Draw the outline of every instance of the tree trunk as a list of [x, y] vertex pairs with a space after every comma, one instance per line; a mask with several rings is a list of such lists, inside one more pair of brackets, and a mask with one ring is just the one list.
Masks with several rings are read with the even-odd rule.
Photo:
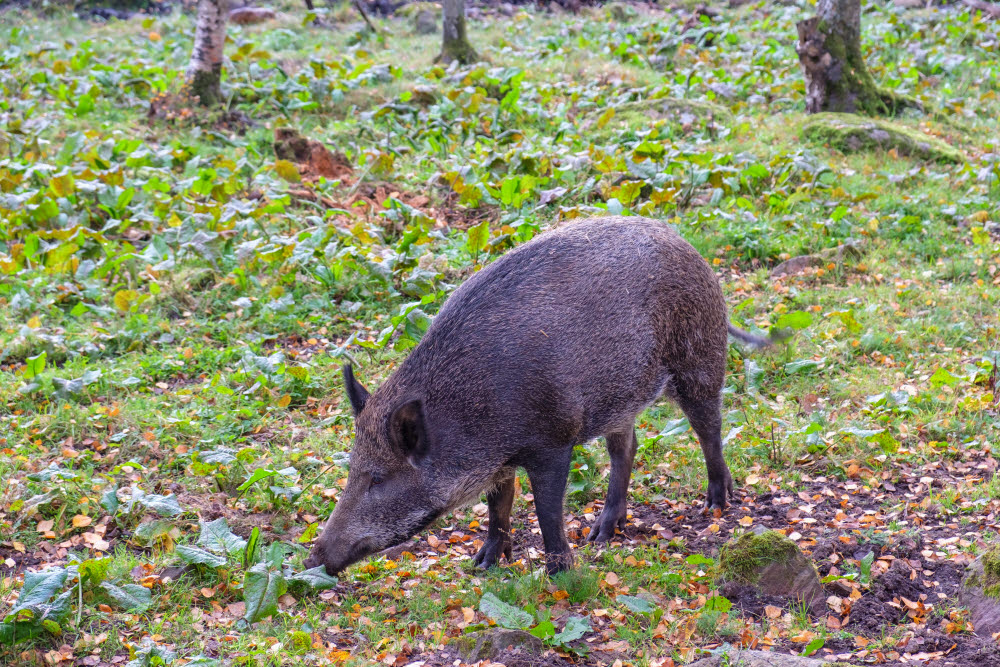
[[861, 30], [861, 15], [860, 0], [817, 0], [817, 15], [797, 24], [799, 39], [797, 51], [804, 74], [806, 86], [806, 107], [809, 114], [825, 111], [872, 114], [893, 114], [905, 107], [916, 103], [878, 87], [867, 68], [860, 48]]
[[435, 61], [447, 64], [457, 60], [460, 64], [468, 64], [478, 60], [478, 55], [468, 42], [466, 31], [465, 14], [465, 0], [442, 0], [443, 10], [443, 34], [442, 51]]
[[229, 6], [229, 0], [199, 0], [194, 48], [187, 72], [187, 78], [191, 94], [198, 97], [202, 105], [207, 106], [218, 104], [221, 100], [221, 92], [220, 85]]

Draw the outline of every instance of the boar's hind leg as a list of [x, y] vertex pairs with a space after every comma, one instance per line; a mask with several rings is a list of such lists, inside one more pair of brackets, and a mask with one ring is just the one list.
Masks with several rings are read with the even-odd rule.
[[495, 485], [487, 494], [488, 512], [488, 531], [487, 538], [483, 546], [474, 558], [473, 562], [478, 567], [486, 569], [497, 565], [501, 556], [505, 557], [509, 563], [513, 560], [510, 532], [510, 515], [514, 498], [515, 482], [515, 468], [503, 468], [494, 479]]
[[627, 495], [633, 463], [637, 448], [637, 440], [634, 428], [630, 427], [626, 430], [606, 435], [607, 447], [611, 461], [611, 469], [607, 497], [602, 512], [588, 535], [588, 541], [597, 542], [606, 542], [612, 539], [617, 528], [624, 528], [627, 516]]
[[531, 485], [537, 517], [541, 531], [546, 555], [546, 569], [550, 575], [571, 568], [573, 564], [573, 557], [565, 533], [563, 511], [564, 497], [572, 453], [572, 446], [555, 449], [546, 449], [525, 466]]
[[721, 402], [718, 396], [708, 399], [691, 399], [681, 395], [678, 402], [698, 436], [706, 463], [709, 481], [706, 505], [708, 510], [724, 509], [727, 503], [727, 496], [733, 497], [733, 485], [731, 476], [722, 452], [721, 426]]

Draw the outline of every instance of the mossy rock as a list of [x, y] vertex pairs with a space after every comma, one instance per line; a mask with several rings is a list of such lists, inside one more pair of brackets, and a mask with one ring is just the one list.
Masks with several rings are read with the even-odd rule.
[[459, 637], [456, 641], [456, 645], [462, 658], [468, 662], [474, 662], [497, 659], [508, 652], [515, 652], [524, 654], [528, 656], [537, 656], [543, 653], [544, 647], [541, 640], [527, 632], [520, 630], [503, 629], [498, 627], [480, 631]]
[[844, 153], [895, 149], [899, 154], [928, 160], [955, 163], [965, 162], [964, 154], [941, 140], [901, 124], [879, 119], [844, 113], [825, 112], [812, 115], [802, 126], [802, 136], [813, 143], [827, 145]]
[[606, 17], [610, 20], [620, 23], [628, 23], [637, 18], [638, 14], [634, 7], [622, 2], [614, 2], [606, 4], [603, 8]]
[[610, 140], [618, 131], [647, 129], [658, 124], [669, 123], [691, 123], [706, 124], [710, 122], [725, 126], [731, 125], [734, 121], [733, 114], [723, 106], [707, 101], [668, 97], [663, 97], [627, 103], [615, 107], [615, 113], [604, 127], [598, 127], [599, 119], [606, 113], [606, 109], [596, 109], [584, 123], [584, 128], [588, 130], [588, 135], [599, 141]]
[[1000, 631], [1000, 546], [996, 546], [981, 555], [969, 567], [960, 592], [960, 602], [971, 610], [970, 618], [976, 634], [987, 638]]
[[732, 647], [727, 647], [712, 656], [690, 663], [687, 667], [852, 667], [845, 663], [835, 662], [819, 659], [767, 651], [746, 650]]
[[777, 531], [764, 531], [757, 533], [747, 533], [723, 546], [720, 551], [719, 564], [719, 577], [721, 581], [752, 586], [764, 595], [790, 598], [794, 598], [808, 605], [814, 614], [821, 614], [825, 609], [825, 595], [815, 567], [802, 553], [794, 542]]
[[425, 11], [434, 13], [440, 15], [442, 11], [441, 5], [434, 2], [412, 2], [399, 7], [394, 12], [395, 15], [407, 18], [412, 18]]

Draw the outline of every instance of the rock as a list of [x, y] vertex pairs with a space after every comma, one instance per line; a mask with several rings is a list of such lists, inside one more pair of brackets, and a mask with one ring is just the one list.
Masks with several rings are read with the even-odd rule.
[[879, 119], [844, 113], [823, 112], [811, 115], [801, 128], [803, 137], [812, 142], [826, 145], [845, 153], [852, 153], [874, 150], [895, 150], [899, 154], [928, 160], [957, 163], [964, 162], [965, 158], [961, 152], [940, 139], [897, 123]]
[[929, 0], [893, 0], [893, 4], [900, 7], [908, 9], [920, 9], [928, 7], [930, 4]]
[[838, 667], [844, 664], [830, 661], [780, 653], [749, 650], [728, 647], [722, 649], [715, 655], [690, 663], [687, 667], [729, 667], [735, 665], [742, 667]]
[[635, 9], [631, 6], [622, 2], [613, 2], [605, 5], [604, 10], [606, 17], [610, 20], [620, 23], [628, 23], [635, 19], [638, 15]]
[[845, 243], [835, 248], [825, 249], [816, 254], [794, 257], [779, 264], [770, 271], [770, 278], [775, 279], [790, 275], [794, 275], [814, 267], [822, 267], [832, 262], [841, 265], [845, 259], [859, 259], [862, 255], [862, 242], [849, 238]]
[[970, 609], [970, 617], [975, 633], [980, 636], [989, 638], [995, 633], [1000, 631], [1000, 545], [984, 553], [969, 566], [959, 594], [959, 602]]
[[272, 8], [244, 6], [232, 9], [229, 14], [229, 20], [234, 23], [244, 25], [261, 23], [276, 18], [276, 13]]
[[544, 648], [541, 640], [525, 631], [499, 628], [493, 628], [476, 632], [460, 637], [457, 641], [459, 652], [463, 659], [468, 662], [476, 662], [484, 660], [493, 660], [508, 651], [518, 650], [526, 654], [540, 655]]
[[720, 577], [722, 581], [753, 586], [763, 595], [796, 599], [808, 605], [814, 615], [823, 614], [826, 608], [824, 591], [815, 567], [802, 553], [794, 542], [776, 531], [765, 531], [758, 533], [748, 533], [722, 547], [719, 559]]
[[726, 83], [711, 83], [707, 87], [718, 96], [717, 97], [728, 100], [732, 100], [736, 98], [738, 94], [738, 92], [734, 86]]
[[413, 21], [414, 31], [417, 34], [434, 34], [438, 32], [437, 14], [425, 10], [416, 14]]
[[734, 122], [733, 114], [722, 105], [707, 101], [668, 97], [643, 100], [622, 104], [615, 107], [615, 114], [604, 127], [597, 127], [598, 121], [607, 110], [602, 108], [594, 111], [584, 122], [589, 135], [600, 141], [612, 138], [617, 131], [624, 129], [648, 129], [650, 125], [659, 122], [671, 122], [678, 123], [685, 127], [710, 124], [728, 126]]

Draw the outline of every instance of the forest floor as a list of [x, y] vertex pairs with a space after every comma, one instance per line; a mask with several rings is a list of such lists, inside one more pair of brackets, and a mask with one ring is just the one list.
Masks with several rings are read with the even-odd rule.
[[[997, 23], [957, 8], [911, 10], [865, 2], [864, 49], [876, 80], [935, 111], [893, 119], [900, 127], [958, 150], [959, 162], [930, 162], [889, 150], [811, 143], [802, 135], [804, 88], [795, 50], [795, 23], [813, 11], [805, 5], [756, 2], [710, 15], [688, 6], [597, 8], [472, 19], [469, 37], [486, 62], [464, 67], [435, 65], [439, 35], [416, 35], [408, 18], [374, 19], [378, 34], [366, 29], [350, 5], [319, 9], [320, 25], [287, 0], [273, 21], [229, 28], [223, 110], [201, 110], [182, 90], [193, 30], [190, 14], [138, 15], [126, 21], [84, 21], [53, 3], [37, 12], [7, 8], [0, 19], [0, 665], [453, 665], [460, 636], [500, 621], [530, 629], [545, 640], [544, 654], [507, 654], [504, 665], [682, 665], [727, 647], [749, 647], [863, 664], [1000, 665], [996, 639], [975, 634], [958, 596], [966, 566], [998, 540], [1000, 297], [1000, 37]], [[487, 529], [482, 502], [446, 517], [416, 537], [331, 579], [301, 565], [345, 483], [353, 425], [338, 368], [348, 358], [369, 389], [379, 385], [414, 346], [449, 293], [483, 264], [562, 220], [611, 212], [651, 216], [675, 226], [717, 270], [735, 323], [750, 330], [793, 329], [790, 343], [760, 354], [731, 349], [725, 396], [726, 457], [737, 484], [736, 499], [721, 516], [704, 514], [705, 470], [698, 442], [677, 408], [663, 401], [642, 414], [627, 526], [612, 544], [596, 548], [584, 539], [605, 497], [608, 459], [600, 442], [576, 448], [565, 513], [578, 567], [548, 578], [528, 483], [519, 477], [514, 514], [514, 562], [484, 573], [470, 565]], [[825, 583], [825, 611], [718, 581], [719, 550], [728, 540], [761, 527], [782, 531], [813, 561]], [[794, 272], [774, 269], [802, 255]]]

